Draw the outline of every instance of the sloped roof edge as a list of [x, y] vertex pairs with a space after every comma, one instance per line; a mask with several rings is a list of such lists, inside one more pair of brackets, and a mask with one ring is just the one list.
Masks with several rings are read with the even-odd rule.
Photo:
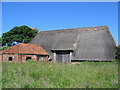
[[4, 54], [35, 54], [46, 55], [50, 55], [40, 46], [38, 46], [34, 44], [28, 43], [30, 44], [20, 43], [11, 47], [1, 51], [3, 55]]
[[[83, 30], [83, 31], [87, 30], [88, 28], [88, 32], [90, 28], [91, 29], [95, 31], [98, 30], [104, 30], [108, 29], [108, 26], [98, 26], [96, 27], [87, 27], [75, 28], [63, 29], [51, 30], [45, 31], [41, 31], [38, 33], [45, 32], [53, 32], [60, 31], [73, 30]], [[85, 29], [86, 30], [84, 30], [84, 29]]]

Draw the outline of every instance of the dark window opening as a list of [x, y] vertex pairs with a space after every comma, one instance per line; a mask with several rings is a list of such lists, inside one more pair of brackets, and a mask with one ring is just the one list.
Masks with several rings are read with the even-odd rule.
[[12, 61], [14, 59], [11, 57], [9, 57], [9, 61]]
[[49, 59], [49, 61], [52, 61], [52, 59]]
[[31, 57], [26, 57], [26, 60], [31, 60]]

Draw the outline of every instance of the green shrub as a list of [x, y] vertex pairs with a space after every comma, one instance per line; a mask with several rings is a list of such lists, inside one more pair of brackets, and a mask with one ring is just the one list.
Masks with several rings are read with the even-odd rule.
[[115, 59], [118, 61], [120, 61], [120, 45], [118, 45], [116, 49], [116, 55]]
[[34, 63], [32, 62], [36, 62], [30, 59], [28, 59], [27, 62]]
[[11, 46], [6, 46], [8, 47], [0, 47], [0, 51], [3, 50], [4, 50], [10, 47]]

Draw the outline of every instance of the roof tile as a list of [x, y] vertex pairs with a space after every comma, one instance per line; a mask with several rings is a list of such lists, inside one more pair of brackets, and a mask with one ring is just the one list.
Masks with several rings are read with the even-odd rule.
[[20, 43], [18, 44], [13, 46], [5, 50], [1, 51], [3, 54], [35, 54], [46, 55], [50, 55], [40, 46], [38, 46], [34, 44], [28, 43], [30, 44]]

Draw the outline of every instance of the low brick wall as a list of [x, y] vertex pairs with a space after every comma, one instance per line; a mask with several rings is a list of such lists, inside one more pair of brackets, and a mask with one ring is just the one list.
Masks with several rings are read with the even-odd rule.
[[17, 55], [13, 54], [2, 54], [4, 55], [0, 55], [0, 61], [6, 62], [10, 61], [10, 58], [12, 58], [11, 62], [26, 62], [27, 57], [30, 57], [32, 59], [30, 60], [36, 61], [40, 61], [47, 62], [48, 60], [48, 56], [44, 56], [32, 55], [21, 55], [15, 54]]

